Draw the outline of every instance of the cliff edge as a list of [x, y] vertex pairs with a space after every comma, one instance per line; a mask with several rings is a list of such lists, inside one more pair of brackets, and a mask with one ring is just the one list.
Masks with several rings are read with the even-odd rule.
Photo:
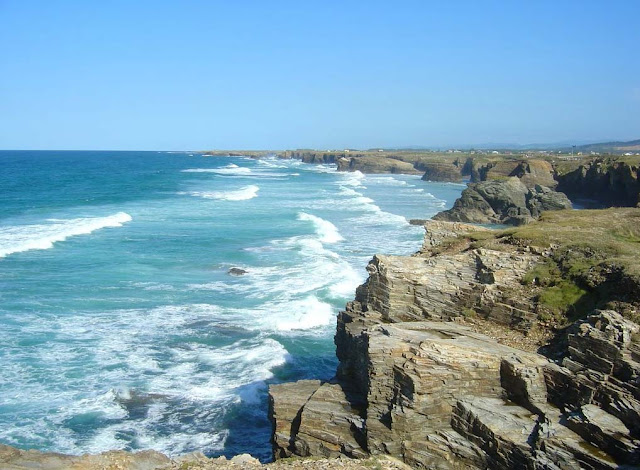
[[[640, 209], [599, 211], [565, 211], [544, 215], [542, 221], [520, 228], [497, 232], [459, 223], [428, 221], [423, 249], [411, 257], [377, 255], [368, 265], [369, 278], [339, 315], [335, 339], [339, 365], [334, 381], [306, 381], [270, 387], [270, 415], [274, 425], [273, 445], [275, 459], [296, 455], [331, 457], [342, 456], [392, 455], [417, 468], [450, 469], [605, 469], [636, 468], [640, 463], [640, 331], [637, 321], [640, 304], [640, 279], [637, 267]], [[588, 219], [594, 234], [570, 235]], [[582, 243], [587, 236], [599, 238], [590, 248]]]

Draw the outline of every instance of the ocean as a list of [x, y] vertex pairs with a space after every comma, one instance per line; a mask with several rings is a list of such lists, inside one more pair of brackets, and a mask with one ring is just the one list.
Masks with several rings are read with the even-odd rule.
[[[330, 379], [337, 365], [333, 341], [336, 315], [366, 278], [365, 266], [375, 253], [410, 254], [420, 248], [424, 229], [408, 224], [409, 218], [427, 218], [452, 205], [465, 185], [424, 182], [416, 175], [370, 175], [337, 172], [332, 165], [311, 165], [295, 160], [205, 157], [194, 152], [129, 152], [1, 151], [0, 166], [0, 442], [17, 447], [76, 454], [101, 452], [112, 449], [154, 449], [173, 456], [197, 450], [211, 456], [248, 452], [264, 461], [270, 460], [270, 424], [267, 418], [267, 384], [309, 378]], [[241, 275], [230, 275], [231, 267], [247, 271]]]

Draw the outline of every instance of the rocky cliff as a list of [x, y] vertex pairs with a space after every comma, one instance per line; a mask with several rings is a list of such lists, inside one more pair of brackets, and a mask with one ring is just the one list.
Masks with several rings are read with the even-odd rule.
[[555, 191], [546, 186], [536, 185], [530, 188], [526, 186], [520, 178], [514, 176], [504, 180], [493, 180], [470, 184], [456, 201], [451, 209], [439, 213], [434, 216], [435, 220], [455, 221], [486, 224], [500, 224], [519, 225], [528, 223], [539, 218], [543, 211], [568, 209], [572, 208], [572, 203], [564, 193]]
[[406, 162], [392, 158], [372, 156], [361, 156], [357, 157], [351, 156], [338, 159], [336, 163], [338, 171], [360, 171], [364, 173], [385, 173], [408, 174], [421, 174], [422, 172], [414, 167], [412, 163]]
[[538, 219], [544, 211], [568, 209], [573, 206], [565, 194], [554, 189], [557, 185], [552, 165], [548, 161], [531, 159], [519, 161], [515, 160], [489, 161], [471, 161], [471, 176], [472, 182], [455, 202], [451, 209], [438, 213], [434, 218], [438, 220], [490, 224], [522, 225]]
[[[338, 317], [335, 341], [340, 364], [332, 382], [307, 381], [270, 387], [270, 413], [274, 426], [274, 454], [277, 459], [291, 455], [332, 457], [388, 454], [400, 458], [413, 467], [441, 469], [595, 469], [636, 468], [640, 460], [640, 326], [611, 310], [584, 311], [545, 348], [550, 358], [535, 351], [549, 338], [541, 324], [541, 286], [533, 286], [525, 280], [541, 265], [551, 260], [561, 244], [549, 233], [545, 243], [536, 243], [531, 231], [494, 233], [464, 224], [429, 221], [423, 249], [413, 257], [375, 256], [368, 266], [369, 277]], [[634, 289], [640, 290], [640, 281], [633, 275]], [[636, 312], [640, 302], [630, 299]]]
[[607, 206], [638, 206], [640, 202], [640, 159], [636, 157], [627, 158], [621, 157], [611, 157], [609, 158], [599, 158], [587, 163], [579, 165], [577, 168], [558, 175], [559, 189], [573, 198], [588, 198], [596, 200]]

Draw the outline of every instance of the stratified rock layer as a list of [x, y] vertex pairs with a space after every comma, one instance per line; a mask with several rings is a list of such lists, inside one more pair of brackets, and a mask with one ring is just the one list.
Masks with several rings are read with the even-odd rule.
[[[340, 362], [335, 382], [326, 384], [304, 382], [270, 387], [276, 433], [274, 455], [334, 456], [337, 452], [349, 455], [387, 454], [400, 458], [413, 467], [441, 469], [598, 469], [631, 468], [640, 464], [640, 328], [613, 311], [599, 311], [572, 326], [563, 344], [561, 359], [554, 362], [541, 355], [512, 348], [476, 332], [460, 321], [470, 307], [495, 323], [527, 330], [536, 318], [526, 297], [521, 295], [521, 278], [542, 256], [527, 247], [514, 247], [510, 252], [481, 249], [445, 249], [455, 233], [472, 231], [474, 227], [459, 223], [429, 222], [422, 252], [412, 257], [376, 256], [368, 266], [370, 277], [339, 316], [335, 341]], [[292, 426], [296, 418], [301, 418], [299, 427]], [[308, 399], [310, 389], [318, 387]]]

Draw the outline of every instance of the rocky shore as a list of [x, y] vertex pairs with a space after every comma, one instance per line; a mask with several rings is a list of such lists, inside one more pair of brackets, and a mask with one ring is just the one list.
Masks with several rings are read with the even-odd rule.
[[[360, 458], [370, 455], [391, 455], [416, 468], [451, 469], [605, 469], [636, 468], [640, 463], [640, 326], [619, 313], [637, 314], [640, 301], [635, 296], [601, 298], [597, 306], [610, 307], [626, 303], [627, 309], [580, 311], [575, 322], [564, 318], [569, 326], [555, 330], [555, 337], [545, 345], [550, 336], [541, 334], [540, 288], [526, 284], [526, 277], [561, 248], [557, 243], [523, 243], [522, 234], [500, 235], [466, 224], [429, 221], [423, 249], [413, 257], [375, 256], [368, 266], [369, 277], [338, 317], [335, 341], [340, 362], [335, 379], [330, 382], [308, 381], [270, 386], [270, 413], [274, 426], [274, 457], [305, 456], [336, 457], [342, 455]], [[640, 282], [631, 268], [626, 282], [635, 283], [631, 290], [640, 292]], [[506, 329], [513, 333], [508, 342], [500, 332]], [[637, 210], [624, 216], [640, 217]]]
[[[0, 469], [169, 469], [312, 468], [381, 469], [423, 468], [451, 470], [466, 469], [640, 469], [640, 209], [613, 209], [602, 211], [571, 211], [568, 196], [601, 198], [607, 204], [638, 205], [640, 167], [633, 162], [597, 159], [578, 166], [554, 166], [543, 160], [486, 162], [467, 158], [427, 162], [412, 158], [303, 152], [283, 156], [313, 163], [335, 163], [339, 170], [375, 173], [424, 173], [423, 179], [445, 181], [472, 181], [453, 208], [423, 222], [426, 231], [422, 250], [410, 257], [376, 255], [367, 266], [369, 277], [338, 316], [335, 341], [339, 365], [332, 381], [307, 380], [270, 386], [269, 395], [274, 463], [264, 465], [247, 455], [211, 459], [196, 453], [173, 459], [153, 451], [134, 453], [115, 451], [97, 455], [73, 456], [22, 450], [0, 445]], [[522, 225], [500, 232], [465, 222]]]
[[471, 183], [455, 203], [454, 207], [435, 216], [436, 220], [489, 224], [522, 225], [538, 219], [544, 211], [569, 209], [573, 206], [570, 199], [588, 199], [599, 206], [637, 206], [640, 202], [640, 160], [636, 157], [616, 156], [562, 160], [531, 158], [518, 158], [512, 155], [464, 155], [411, 152], [345, 152], [288, 151], [276, 153], [279, 158], [295, 158], [307, 163], [336, 164], [338, 171], [360, 171], [364, 173], [389, 173], [422, 174], [422, 180], [441, 182], [460, 182], [466, 179]]

